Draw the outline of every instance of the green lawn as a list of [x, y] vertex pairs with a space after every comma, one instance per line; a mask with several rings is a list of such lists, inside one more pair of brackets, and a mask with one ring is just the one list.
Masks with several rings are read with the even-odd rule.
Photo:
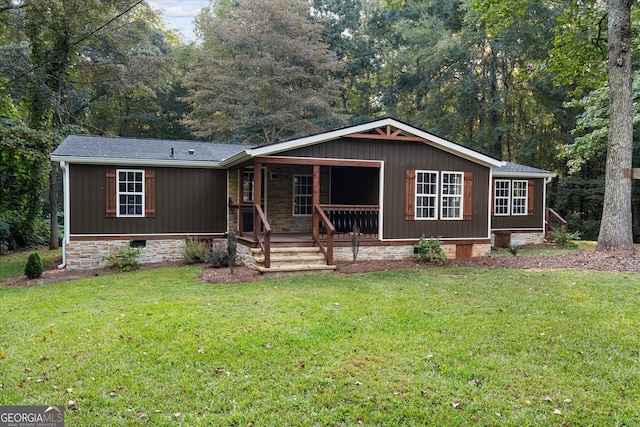
[[104, 425], [275, 425], [476, 425], [525, 426], [640, 425], [640, 275], [567, 271], [539, 272], [493, 269], [436, 268], [393, 271], [362, 275], [310, 276], [237, 285], [211, 285], [198, 282], [196, 267], [179, 267], [113, 275], [51, 285], [0, 290], [0, 405], [65, 405], [67, 426]]

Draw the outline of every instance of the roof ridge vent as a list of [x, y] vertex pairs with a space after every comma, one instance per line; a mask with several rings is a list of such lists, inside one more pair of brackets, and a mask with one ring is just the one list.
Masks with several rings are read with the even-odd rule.
[[191, 148], [189, 150], [188, 148], [188, 153], [191, 155], [195, 154], [195, 149]]

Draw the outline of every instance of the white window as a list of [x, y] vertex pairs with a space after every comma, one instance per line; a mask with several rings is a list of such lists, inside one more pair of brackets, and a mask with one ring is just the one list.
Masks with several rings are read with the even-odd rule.
[[510, 188], [511, 181], [507, 180], [494, 180], [494, 215], [509, 215], [510, 211], [510, 203], [511, 199]]
[[438, 176], [437, 172], [429, 171], [422, 171], [418, 170], [416, 173], [416, 200], [415, 207], [416, 205], [415, 219], [437, 219], [438, 193]]
[[462, 219], [462, 205], [464, 176], [462, 172], [442, 172], [441, 197], [441, 219]]
[[313, 185], [313, 175], [294, 175], [293, 186], [293, 215], [298, 216], [311, 215], [313, 207], [312, 205]]
[[512, 192], [512, 215], [527, 215], [528, 211], [527, 200], [528, 202], [528, 180], [513, 180], [512, 183], [513, 187]]
[[117, 198], [117, 211], [119, 217], [144, 217], [144, 170], [129, 170], [117, 169], [117, 187], [118, 191]]

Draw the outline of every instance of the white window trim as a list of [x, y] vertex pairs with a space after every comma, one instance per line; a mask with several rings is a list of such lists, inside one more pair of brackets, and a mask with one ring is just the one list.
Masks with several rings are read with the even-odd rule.
[[[292, 202], [292, 216], [297, 217], [308, 217], [312, 215], [313, 209], [313, 200], [311, 204], [311, 208], [312, 212], [308, 214], [299, 214], [301, 213], [296, 214], [295, 211], [296, 206], [295, 199], [296, 195], [306, 197], [310, 195], [304, 194], [302, 195], [296, 193], [296, 177], [307, 177], [313, 179], [313, 174], [294, 174], [292, 184], [293, 189]], [[310, 196], [313, 197], [313, 194]], [[313, 193], [313, 188], [312, 191]]]
[[[116, 169], [116, 216], [120, 217], [145, 218], [145, 170], [141, 169]], [[141, 201], [142, 207], [141, 214], [120, 214], [120, 198], [121, 194], [131, 194], [136, 195], [140, 194], [142, 196]], [[127, 173], [132, 172], [137, 173], [141, 173], [142, 177], [142, 191], [130, 193], [131, 192], [120, 192], [120, 173]]]
[[[423, 221], [427, 221], [438, 220], [439, 212], [439, 175], [438, 171], [428, 170], [415, 170], [414, 207], [414, 220]], [[435, 194], [423, 193], [418, 193], [418, 174], [420, 173], [435, 174], [436, 182], [435, 181], [436, 189]], [[423, 217], [418, 215], [418, 198], [421, 197], [435, 197], [434, 210], [434, 217]]]
[[[493, 216], [507, 216], [511, 215], [511, 197], [512, 185], [511, 180], [503, 179], [497, 179], [493, 182], [495, 182], [493, 198], [494, 198], [494, 203]], [[498, 205], [497, 201], [498, 199], [497, 193], [499, 189], [497, 185], [498, 182], [504, 182], [508, 183], [509, 187], [508, 189], [508, 193], [506, 197], [500, 197], [500, 199], [507, 199], [506, 213], [497, 213]]]
[[[511, 185], [511, 216], [524, 216], [528, 215], [528, 180], [512, 180]], [[522, 188], [524, 193], [524, 197], [516, 197], [518, 199], [524, 200], [524, 204], [519, 206], [523, 207], [523, 212], [517, 213], [514, 211], [516, 206], [513, 202], [516, 198], [514, 194], [515, 190], [515, 184], [516, 182], [520, 183], [524, 186]]]
[[[448, 171], [441, 171], [440, 176], [440, 215], [440, 219], [444, 221], [455, 220], [462, 220], [464, 215], [464, 172]], [[461, 177], [461, 181], [460, 185], [461, 191], [459, 195], [443, 195], [444, 185], [444, 174], [451, 175], [458, 175]], [[442, 202], [445, 198], [459, 198], [460, 202], [459, 207], [459, 217], [446, 217], [442, 214], [445, 208]]]

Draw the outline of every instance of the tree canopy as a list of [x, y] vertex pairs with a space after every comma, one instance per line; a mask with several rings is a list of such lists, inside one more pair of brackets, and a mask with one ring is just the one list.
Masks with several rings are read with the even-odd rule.
[[340, 85], [333, 75], [342, 68], [342, 64], [321, 40], [322, 25], [311, 16], [308, 4], [300, 0], [245, 0], [224, 9], [211, 9], [199, 19], [198, 27], [203, 43], [197, 48], [191, 70], [186, 77], [189, 92], [186, 98], [191, 108], [185, 119], [186, 124], [197, 138], [267, 143], [315, 132], [344, 123], [344, 115], [340, 113], [339, 93]]

